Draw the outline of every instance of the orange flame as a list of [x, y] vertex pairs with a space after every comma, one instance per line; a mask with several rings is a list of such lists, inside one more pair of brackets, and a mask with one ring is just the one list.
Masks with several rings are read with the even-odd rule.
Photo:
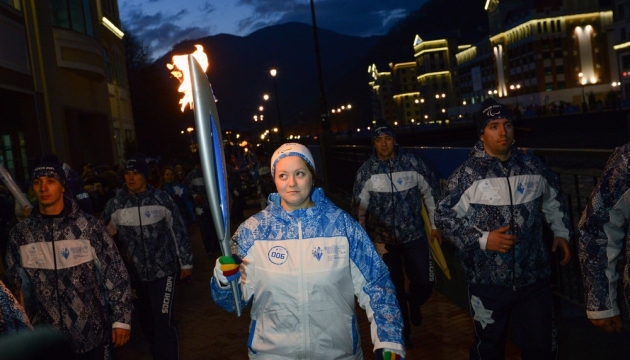
[[[177, 91], [185, 94], [183, 96], [178, 103], [181, 104], [181, 111], [183, 112], [188, 104], [191, 110], [193, 107], [192, 89], [190, 77], [190, 72], [188, 64], [188, 55], [175, 55], [172, 59], [172, 64], [169, 63], [165, 66], [170, 70], [172, 75], [180, 81], [180, 85]], [[199, 45], [195, 45], [196, 49], [191, 55], [199, 62], [204, 72], [208, 69], [209, 64], [207, 55], [203, 50], [203, 46]]]

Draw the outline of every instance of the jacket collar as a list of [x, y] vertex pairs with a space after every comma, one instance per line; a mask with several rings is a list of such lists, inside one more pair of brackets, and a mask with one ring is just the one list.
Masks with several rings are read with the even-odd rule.
[[324, 206], [326, 205], [329, 200], [324, 195], [323, 189], [319, 188], [313, 188], [311, 195], [311, 199], [314, 203], [313, 207], [302, 209], [297, 209], [290, 212], [284, 210], [280, 203], [281, 199], [278, 193], [274, 193], [270, 194], [270, 205], [266, 208], [275, 216], [288, 219], [291, 218], [297, 219], [305, 217], [316, 217], [323, 213]]

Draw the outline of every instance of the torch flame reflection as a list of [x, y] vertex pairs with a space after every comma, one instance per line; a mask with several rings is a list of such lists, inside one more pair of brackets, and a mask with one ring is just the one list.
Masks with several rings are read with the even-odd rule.
[[[181, 111], [183, 112], [188, 104], [191, 110], [193, 107], [193, 101], [189, 67], [188, 66], [188, 55], [175, 55], [172, 59], [172, 65], [170, 62], [165, 66], [170, 70], [172, 75], [180, 81], [180, 86], [177, 91], [185, 94], [183, 96], [178, 103], [181, 104]], [[196, 49], [191, 55], [199, 62], [204, 72], [206, 71], [209, 65], [207, 54], [203, 50], [203, 46], [199, 45], [195, 45]]]

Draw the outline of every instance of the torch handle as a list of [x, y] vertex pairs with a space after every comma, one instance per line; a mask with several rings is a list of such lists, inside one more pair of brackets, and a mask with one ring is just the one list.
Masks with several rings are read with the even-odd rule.
[[23, 206], [28, 206], [32, 208], [31, 204], [16, 184], [7, 170], [0, 163], [0, 180], [6, 185], [8, 189], [16, 200]]

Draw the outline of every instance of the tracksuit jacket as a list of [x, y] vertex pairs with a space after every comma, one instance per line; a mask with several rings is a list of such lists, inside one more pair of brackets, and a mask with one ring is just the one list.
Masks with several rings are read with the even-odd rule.
[[151, 281], [175, 274], [179, 267], [186, 269], [192, 268], [192, 251], [186, 228], [177, 206], [167, 193], [148, 185], [146, 191], [138, 194], [130, 194], [125, 184], [117, 195], [107, 203], [101, 217], [111, 235], [118, 234], [117, 244], [133, 281]]
[[[550, 271], [548, 259], [550, 246], [543, 241], [543, 213], [555, 236], [569, 240], [569, 224], [564, 205], [558, 177], [535, 156], [521, 153], [513, 146], [510, 158], [503, 162], [485, 152], [483, 144], [480, 140], [474, 147], [469, 158], [449, 176], [446, 194], [440, 203], [436, 215], [436, 223], [443, 235], [459, 249], [462, 263], [468, 282], [472, 284], [514, 286], [530, 285], [549, 277]], [[519, 237], [512, 251], [504, 254], [485, 250], [489, 232], [506, 226], [510, 224], [509, 234], [515, 234]]]
[[[616, 268], [619, 256], [625, 247], [625, 255], [626, 259], [630, 258], [630, 232], [628, 226], [630, 215], [630, 180], [629, 175], [630, 143], [616, 149], [609, 159], [598, 184], [594, 190], [579, 223], [579, 230], [581, 235], [579, 245], [579, 255], [586, 292], [586, 300], [587, 316], [592, 319], [608, 318], [619, 314], [620, 310], [617, 304], [617, 283], [619, 275]], [[630, 262], [626, 262], [623, 272], [624, 291], [626, 302], [630, 303]]]
[[[195, 205], [195, 207], [203, 208], [205, 211], [209, 211], [209, 200], [206, 192], [205, 183], [202, 170], [199, 168], [195, 168], [187, 175], [184, 181], [184, 184], [188, 189]], [[201, 195], [203, 200], [203, 204], [197, 204], [194, 198], [198, 195]]]
[[[240, 288], [242, 292], [242, 309], [253, 298], [248, 346], [250, 359], [363, 359], [355, 309], [355, 294], [361, 307], [365, 309], [371, 324], [371, 334], [375, 349], [384, 348], [403, 350], [402, 328], [403, 324], [394, 289], [386, 266], [379, 257], [367, 235], [351, 216], [331, 203], [319, 188], [312, 193], [313, 207], [286, 212], [280, 205], [280, 196], [276, 193], [270, 194], [268, 206], [241, 224], [232, 239], [232, 251], [243, 258]], [[234, 311], [235, 306], [229, 286], [221, 287], [216, 279], [211, 279], [211, 291], [215, 302], [227, 311]]]
[[[435, 177], [425, 164], [414, 155], [396, 146], [394, 158], [382, 161], [374, 153], [358, 170], [354, 187], [351, 211], [365, 229], [372, 240], [377, 243], [392, 244], [397, 245], [414, 241], [426, 240], [424, 225], [421, 214], [423, 195], [430, 221], [433, 221], [438, 197], [437, 184]], [[436, 228], [432, 222], [431, 227]]]
[[25, 298], [26, 310], [33, 324], [49, 324], [69, 337], [74, 353], [84, 353], [108, 342], [111, 338], [112, 326], [130, 329], [132, 306], [131, 293], [127, 271], [113, 241], [98, 219], [82, 212], [75, 201], [64, 197], [64, 209], [61, 216], [50, 218], [41, 216], [35, 204], [30, 216], [16, 225], [11, 233], [6, 256], [7, 264], [6, 274], [10, 288], [21, 290]]
[[16, 332], [33, 328], [24, 310], [12, 293], [5, 287], [4, 283], [0, 279], [0, 335], [16, 333]]

